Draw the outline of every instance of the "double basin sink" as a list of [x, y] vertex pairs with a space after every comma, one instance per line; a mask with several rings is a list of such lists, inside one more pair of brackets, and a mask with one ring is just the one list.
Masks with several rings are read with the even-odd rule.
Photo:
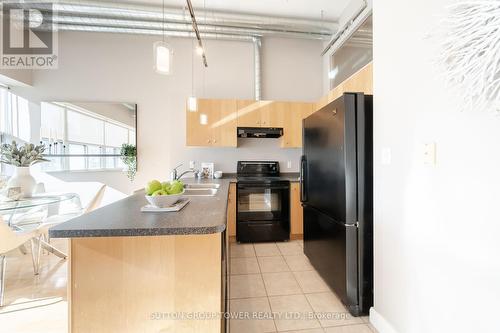
[[199, 184], [185, 184], [185, 190], [184, 195], [187, 196], [215, 196], [220, 186], [220, 184], [207, 183], [201, 183]]

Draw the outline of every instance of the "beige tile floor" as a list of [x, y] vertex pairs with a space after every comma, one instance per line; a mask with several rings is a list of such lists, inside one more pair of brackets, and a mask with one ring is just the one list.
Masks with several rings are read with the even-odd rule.
[[293, 333], [318, 333], [322, 332], [335, 333], [372, 333], [377, 331], [368, 323], [368, 317], [352, 317], [337, 297], [314, 269], [307, 258], [303, 253], [303, 241], [291, 241], [280, 243], [231, 244], [230, 312], [233, 317], [230, 321], [231, 332], [244, 333], [284, 332]]
[[[312, 267], [304, 255], [301, 240], [283, 243], [231, 244], [231, 253], [230, 309], [233, 315], [238, 312], [241, 318], [256, 317], [248, 319], [231, 319], [230, 326], [232, 333], [288, 332], [317, 333], [321, 332], [338, 333], [371, 333], [376, 331], [370, 326], [366, 317], [358, 318], [351, 317], [338, 299]], [[5, 307], [0, 308], [0, 331], [22, 333], [67, 333], [67, 300], [66, 296], [67, 276], [67, 262], [55, 256], [46, 254], [42, 255], [40, 275], [34, 277], [33, 273], [30, 254], [22, 255], [18, 250], [8, 254], [6, 281]], [[63, 251], [67, 251], [67, 241], [54, 239], [53, 244]]]

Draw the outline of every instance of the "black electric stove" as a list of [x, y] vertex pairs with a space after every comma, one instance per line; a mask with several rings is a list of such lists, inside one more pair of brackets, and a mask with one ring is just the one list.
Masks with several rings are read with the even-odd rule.
[[273, 161], [239, 161], [237, 167], [237, 218], [236, 235], [237, 241], [244, 242], [284, 241], [289, 239], [290, 229], [290, 182], [280, 178], [279, 162]]

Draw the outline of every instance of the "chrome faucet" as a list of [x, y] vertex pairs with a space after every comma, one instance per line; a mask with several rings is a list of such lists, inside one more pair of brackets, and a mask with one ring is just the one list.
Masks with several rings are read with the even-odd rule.
[[170, 176], [171, 180], [179, 180], [185, 175], [189, 173], [193, 173], [195, 177], [198, 177], [199, 171], [193, 168], [185, 171], [183, 172], [179, 175], [177, 169], [183, 165], [184, 164], [180, 164], [174, 168], [173, 169]]

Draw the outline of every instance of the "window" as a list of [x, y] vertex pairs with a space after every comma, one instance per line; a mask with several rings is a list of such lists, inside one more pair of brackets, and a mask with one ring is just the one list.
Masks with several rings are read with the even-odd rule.
[[54, 138], [58, 140], [64, 140], [65, 124], [65, 109], [57, 105], [50, 103], [41, 103], [41, 125], [40, 136], [47, 139]]
[[49, 103], [43, 102], [41, 108], [41, 139], [49, 149], [51, 155], [65, 155], [58, 164], [56, 156], [51, 158], [52, 162], [42, 164], [42, 170], [73, 170], [123, 169], [123, 164], [119, 155], [122, 144], [127, 143], [135, 145], [135, 129], [115, 120], [106, 118], [100, 114], [94, 113], [73, 104], [63, 103]]
[[31, 126], [29, 102], [25, 99], [12, 93], [7, 88], [0, 88], [0, 132], [20, 141], [29, 142], [31, 139]]
[[129, 133], [129, 129], [113, 124], [109, 123], [105, 123], [105, 141], [107, 146], [116, 147], [120, 147], [124, 143], [128, 143], [129, 141], [128, 137]]
[[[69, 170], [85, 170], [86, 168], [86, 161], [85, 157], [79, 156], [74, 156], [72, 157], [68, 157], [69, 163]], [[68, 147], [68, 153], [71, 155], [84, 155], [85, 153], [85, 146], [83, 145], [73, 144], [69, 144]]]
[[[88, 157], [88, 164], [87, 168], [90, 169], [101, 169], [101, 157], [97, 156], [92, 156]], [[100, 155], [104, 154], [101, 151], [101, 147], [95, 146], [89, 146], [91, 145], [87, 146], [87, 154], [90, 155]]]
[[103, 130], [104, 122], [95, 118], [77, 112], [71, 111], [67, 111], [67, 137], [68, 141], [79, 142], [93, 144], [104, 144], [104, 132]]

